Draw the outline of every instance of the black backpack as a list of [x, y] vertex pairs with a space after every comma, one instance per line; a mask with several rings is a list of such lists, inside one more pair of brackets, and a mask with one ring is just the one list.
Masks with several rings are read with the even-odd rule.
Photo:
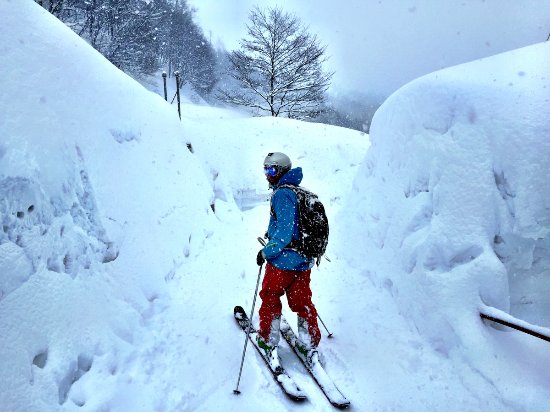
[[317, 195], [301, 187], [289, 185], [281, 185], [276, 189], [289, 188], [296, 194], [299, 219], [298, 225], [299, 225], [300, 238], [292, 240], [287, 247], [296, 250], [303, 255], [310, 258], [320, 258], [325, 252], [328, 243], [329, 229], [328, 221], [324, 207]]

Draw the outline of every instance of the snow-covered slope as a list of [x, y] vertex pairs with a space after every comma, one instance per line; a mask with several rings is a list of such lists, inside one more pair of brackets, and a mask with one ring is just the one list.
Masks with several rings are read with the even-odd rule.
[[[232, 320], [233, 305], [251, 306], [258, 270], [254, 259], [268, 220], [267, 188], [261, 169], [266, 152], [284, 150], [305, 173], [304, 185], [321, 195], [331, 222], [330, 261], [313, 270], [312, 285], [316, 307], [335, 338], [321, 340], [328, 371], [351, 400], [355, 410], [425, 410], [544, 411], [547, 406], [550, 357], [546, 343], [527, 336], [490, 329], [479, 320], [478, 309], [487, 303], [541, 325], [547, 325], [548, 217], [548, 124], [543, 111], [548, 104], [548, 45], [540, 45], [433, 74], [412, 83], [390, 97], [373, 122], [374, 146], [370, 150], [368, 136], [355, 131], [283, 119], [247, 118], [231, 111], [185, 104], [181, 123], [173, 107], [117, 70], [77, 36], [31, 1], [0, 0], [0, 52], [2, 59], [0, 85], [0, 292], [0, 411], [285, 411], [297, 409], [281, 392], [249, 346], [238, 398], [234, 394], [244, 336]], [[300, 409], [311, 411], [333, 410], [284, 345], [280, 352], [287, 367], [310, 398]]]
[[[544, 43], [437, 72], [410, 83], [388, 99], [376, 114], [371, 129], [372, 146], [354, 182], [354, 192], [346, 210], [354, 209], [354, 216], [345, 228], [348, 239], [361, 248], [363, 254], [355, 254], [355, 266], [363, 272], [365, 281], [389, 294], [414, 335], [418, 334], [424, 341], [411, 344], [419, 355], [427, 351], [439, 353], [443, 372], [452, 364], [446, 383], [456, 375], [468, 393], [449, 395], [454, 390], [440, 382], [426, 401], [430, 405], [439, 398], [456, 398], [466, 402], [458, 410], [547, 410], [550, 355], [548, 344], [526, 335], [508, 334], [488, 329], [479, 319], [479, 310], [487, 305], [502, 309], [531, 322], [545, 326], [550, 326], [549, 232], [550, 228], [550, 121], [548, 115], [550, 96], [550, 43]], [[378, 317], [370, 305], [365, 305], [366, 324]], [[440, 381], [439, 372], [434, 371], [433, 382]], [[421, 405], [413, 402], [410, 409], [418, 411]], [[417, 360], [410, 366], [416, 371], [419, 366]]]
[[[0, 207], [3, 229], [0, 233], [0, 311], [2, 382], [0, 401], [3, 410], [52, 410], [65, 404], [71, 385], [93, 366], [114, 373], [120, 360], [115, 355], [133, 343], [142, 323], [155, 311], [157, 299], [166, 293], [165, 281], [189, 254], [197, 254], [215, 220], [209, 206], [212, 191], [207, 177], [201, 173], [198, 159], [187, 150], [179, 122], [160, 97], [153, 95], [116, 69], [70, 30], [31, 1], [1, 1], [0, 41], [2, 69], [0, 109], [2, 116], [0, 148]], [[79, 395], [74, 403], [84, 403], [87, 397]]]

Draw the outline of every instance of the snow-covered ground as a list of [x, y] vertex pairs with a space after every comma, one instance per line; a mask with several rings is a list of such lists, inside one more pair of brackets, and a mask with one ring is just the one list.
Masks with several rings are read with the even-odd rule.
[[284, 151], [305, 171], [303, 185], [320, 194], [332, 225], [328, 257], [313, 274], [314, 299], [323, 320], [336, 338], [320, 343], [330, 373], [358, 411], [424, 410], [548, 411], [550, 354], [548, 343], [520, 333], [494, 329], [480, 321], [479, 312], [488, 304], [539, 326], [550, 326], [549, 190], [550, 128], [547, 112], [550, 96], [550, 44], [541, 44], [439, 72], [416, 80], [391, 96], [375, 116], [370, 137], [356, 131], [284, 119], [248, 118], [238, 113], [184, 102], [181, 123], [174, 108], [117, 70], [71, 31], [31, 1], [0, 0], [0, 52], [2, 56], [0, 107], [0, 323], [0, 411], [242, 411], [333, 410], [286, 347], [280, 348], [284, 363], [311, 399], [299, 406], [286, 399], [249, 346], [240, 386], [241, 396], [234, 395], [244, 336], [231, 318], [234, 304], [250, 308], [258, 272], [254, 259], [268, 220], [267, 188], [261, 162], [268, 151]]
[[[413, 335], [399, 334], [394, 338], [401, 345], [385, 345], [383, 350], [393, 352], [399, 369], [411, 368], [407, 380], [398, 372], [387, 374], [396, 378], [393, 385], [386, 380], [382, 384], [397, 389], [389, 391], [398, 409], [405, 407], [399, 391], [408, 392], [411, 400], [405, 410], [440, 410], [444, 398], [457, 410], [547, 410], [550, 357], [548, 343], [533, 338], [488, 329], [479, 319], [479, 311], [491, 305], [539, 325], [550, 326], [550, 262], [548, 252], [550, 205], [549, 177], [550, 145], [550, 122], [546, 110], [550, 101], [550, 43], [544, 43], [437, 72], [412, 82], [388, 99], [375, 116], [371, 130], [372, 145], [355, 179], [353, 193], [344, 209], [353, 210], [353, 218], [346, 225], [346, 237], [363, 252], [350, 256], [355, 268], [362, 272], [365, 282], [391, 296], [391, 301]], [[373, 313], [382, 312], [385, 325], [389, 304], [380, 308], [367, 303], [363, 309], [369, 322], [377, 318]], [[371, 371], [360, 369], [366, 382]], [[419, 390], [430, 386], [432, 393]]]

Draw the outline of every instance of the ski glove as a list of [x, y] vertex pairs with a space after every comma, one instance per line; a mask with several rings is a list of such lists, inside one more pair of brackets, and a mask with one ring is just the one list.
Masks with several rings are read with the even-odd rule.
[[265, 258], [263, 254], [263, 250], [260, 250], [257, 255], [256, 261], [257, 261], [258, 266], [262, 266], [265, 261]]

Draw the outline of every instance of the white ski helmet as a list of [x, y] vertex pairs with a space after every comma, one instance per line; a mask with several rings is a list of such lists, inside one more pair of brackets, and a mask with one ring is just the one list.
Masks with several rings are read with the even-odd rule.
[[292, 164], [290, 158], [286, 154], [279, 152], [272, 152], [274, 153], [269, 153], [266, 157], [264, 161], [264, 168], [271, 167], [275, 167], [279, 170], [279, 174], [285, 173], [292, 168]]

